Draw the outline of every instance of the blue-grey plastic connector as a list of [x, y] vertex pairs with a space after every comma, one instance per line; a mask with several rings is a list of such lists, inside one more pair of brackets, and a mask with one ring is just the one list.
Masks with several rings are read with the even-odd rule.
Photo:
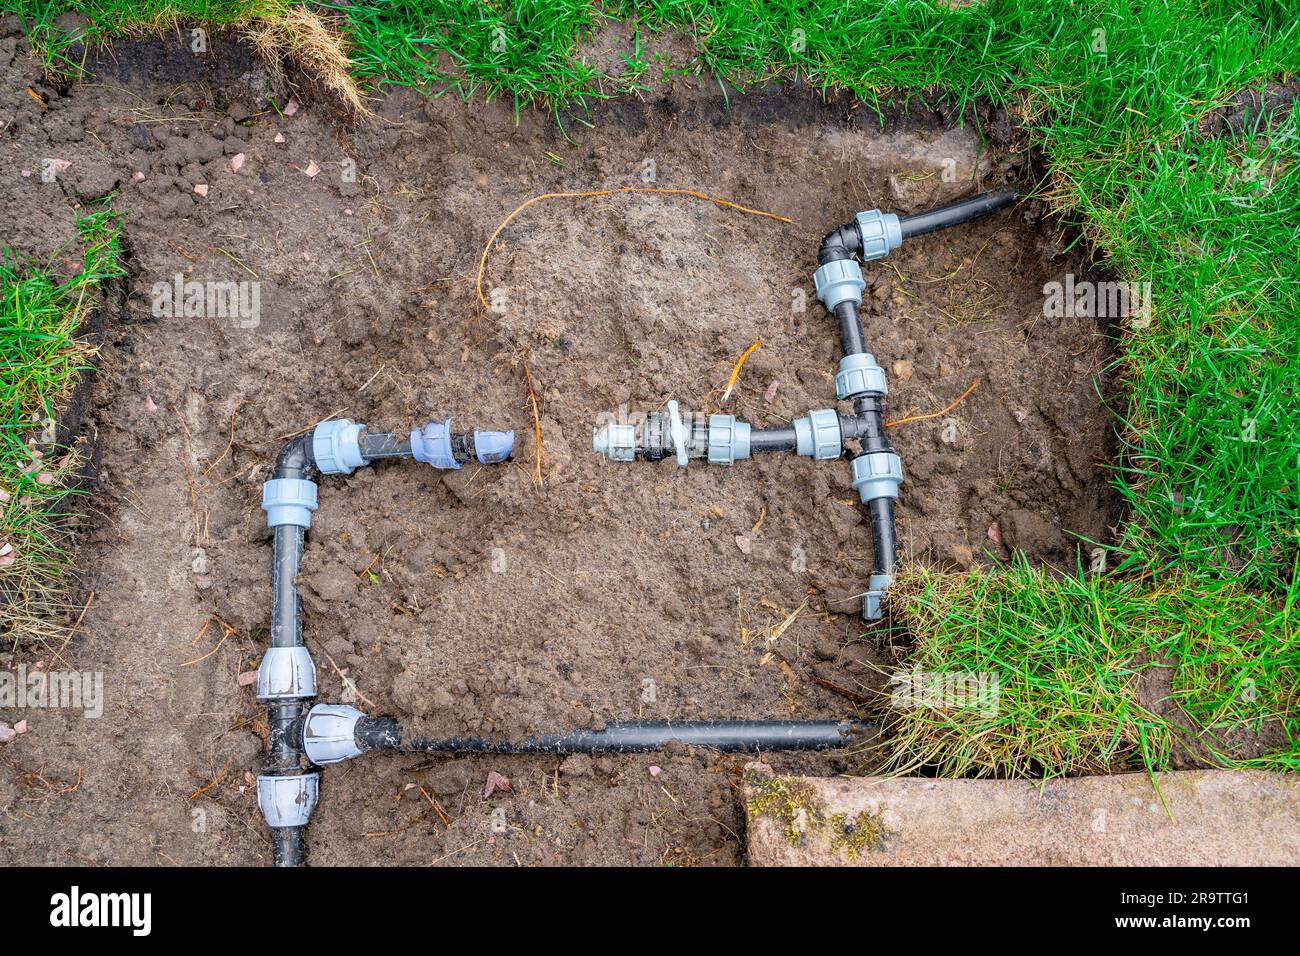
[[267, 648], [257, 672], [256, 695], [258, 700], [294, 699], [316, 697], [316, 673], [313, 661], [306, 647], [299, 645]]
[[861, 269], [857, 261], [852, 259], [831, 260], [821, 266], [812, 274], [817, 297], [831, 313], [838, 305], [849, 300], [856, 305], [860, 304], [865, 283]]
[[323, 766], [342, 761], [363, 753], [355, 738], [355, 727], [364, 714], [351, 706], [340, 704], [319, 704], [312, 707], [305, 719], [303, 726], [303, 751], [313, 764]]
[[316, 483], [308, 479], [281, 478], [268, 480], [264, 483], [261, 508], [266, 512], [268, 526], [272, 528], [288, 524], [310, 529], [312, 512], [318, 508]]
[[894, 452], [878, 451], [865, 453], [854, 458], [851, 463], [853, 487], [859, 492], [861, 502], [865, 504], [872, 500], [885, 497], [893, 499], [898, 498], [898, 487], [904, 480], [901, 458]]
[[840, 362], [835, 379], [836, 397], [842, 400], [869, 393], [885, 396], [888, 391], [885, 373], [870, 353], [856, 353], [845, 356]]
[[321, 423], [314, 429], [312, 439], [312, 455], [318, 470], [323, 474], [351, 474], [356, 468], [367, 464], [360, 450], [360, 435], [366, 428], [365, 424], [355, 423], [348, 419], [341, 419]]
[[420, 429], [412, 430], [410, 437], [413, 458], [439, 469], [461, 469], [461, 463], [456, 460], [452, 448], [451, 418], [444, 421], [431, 421]]
[[262, 775], [257, 778], [257, 797], [259, 807], [268, 825], [273, 828], [300, 827], [308, 823], [319, 798], [319, 772], [310, 772], [286, 776]]
[[607, 456], [611, 461], [630, 462], [635, 459], [636, 443], [636, 426], [632, 424], [611, 424], [593, 427], [592, 447], [594, 452]]
[[900, 245], [903, 239], [899, 217], [895, 214], [882, 212], [878, 208], [857, 213], [856, 219], [862, 241], [861, 261], [865, 262], [883, 258]]
[[867, 590], [863, 596], [863, 604], [862, 617], [867, 620], [880, 620], [883, 616], [882, 604], [885, 592], [893, 583], [892, 575], [879, 573], [870, 576]]
[[514, 439], [514, 431], [480, 431], [476, 430], [474, 434], [474, 446], [477, 459], [481, 464], [493, 464], [502, 462], [509, 458], [512, 452]]
[[708, 420], [708, 432], [707, 459], [710, 464], [731, 465], [738, 460], [749, 459], [751, 452], [751, 424], [737, 421], [735, 415], [723, 414], [711, 414]]
[[810, 411], [806, 417], [797, 419], [792, 423], [796, 434], [796, 454], [812, 457], [817, 460], [829, 460], [839, 458], [843, 448], [838, 413], [832, 409]]

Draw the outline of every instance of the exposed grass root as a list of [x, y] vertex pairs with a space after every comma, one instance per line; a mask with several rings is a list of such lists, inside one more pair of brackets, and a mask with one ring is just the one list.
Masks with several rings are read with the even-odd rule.
[[257, 20], [248, 26], [247, 31], [259, 54], [276, 70], [282, 70], [285, 59], [295, 63], [306, 73], [319, 79], [326, 89], [333, 93], [355, 117], [369, 116], [370, 112], [363, 102], [360, 88], [353, 76], [354, 66], [344, 48], [341, 37], [329, 28], [317, 14], [303, 7], [289, 7], [282, 16]]

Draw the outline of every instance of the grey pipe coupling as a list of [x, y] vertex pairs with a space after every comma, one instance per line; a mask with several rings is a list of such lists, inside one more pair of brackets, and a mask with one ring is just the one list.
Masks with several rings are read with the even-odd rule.
[[861, 268], [857, 261], [852, 259], [837, 259], [825, 263], [814, 272], [813, 279], [817, 297], [829, 311], [834, 312], [835, 308], [843, 302], [850, 301], [856, 305], [860, 305], [865, 284]]
[[319, 795], [319, 772], [284, 776], [260, 775], [257, 779], [257, 795], [259, 807], [268, 825], [273, 828], [300, 827], [307, 824], [318, 801]]
[[708, 421], [707, 458], [709, 464], [732, 465], [735, 461], [749, 458], [751, 453], [751, 426], [747, 423], [737, 421], [735, 415], [723, 414], [711, 414]]
[[885, 397], [888, 392], [885, 372], [877, 363], [872, 354], [863, 352], [848, 355], [841, 359], [835, 379], [836, 398], [842, 400], [869, 393]]
[[593, 451], [606, 456], [613, 461], [630, 462], [635, 459], [636, 447], [636, 426], [632, 424], [620, 424], [613, 423], [602, 426], [593, 427], [592, 443]]
[[900, 245], [903, 240], [900, 220], [896, 214], [883, 212], [877, 208], [859, 213], [855, 216], [862, 242], [861, 259], [865, 262], [883, 258]]
[[256, 696], [258, 700], [276, 700], [314, 697], [316, 693], [316, 674], [313, 661], [306, 647], [298, 645], [286, 647], [269, 647], [264, 656], [257, 671]]
[[796, 453], [817, 460], [832, 460], [840, 457], [843, 449], [841, 432], [838, 413], [834, 409], [812, 410], [805, 417], [792, 421], [796, 436]]
[[852, 473], [852, 485], [858, 491], [861, 501], [865, 504], [877, 498], [889, 498], [894, 499], [898, 497], [898, 487], [904, 480], [901, 460], [897, 454], [891, 451], [877, 451], [865, 453], [854, 458], [851, 463]]
[[314, 764], [322, 766], [343, 761], [361, 754], [362, 750], [355, 742], [355, 727], [364, 714], [351, 706], [340, 704], [319, 704], [312, 707], [305, 718], [303, 726], [303, 750], [309, 760]]

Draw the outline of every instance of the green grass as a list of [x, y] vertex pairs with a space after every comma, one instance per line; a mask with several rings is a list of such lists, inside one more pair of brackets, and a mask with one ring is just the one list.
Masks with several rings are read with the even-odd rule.
[[[926, 659], [966, 671], [997, 647], [1011, 676], [1026, 678], [1042, 648], [1069, 658], [1054, 669], [1058, 696], [1042, 681], [1027, 682], [1016, 707], [1019, 749], [987, 754], [980, 765], [958, 749], [942, 760], [948, 769], [1055, 772], [1126, 761], [1158, 766], [1175, 734], [1262, 720], [1261, 711], [1295, 707], [1297, 665], [1291, 615], [1300, 528], [1300, 111], [1250, 123], [1241, 139], [1210, 140], [1199, 132], [1205, 116], [1242, 90], [1293, 77], [1300, 63], [1300, 1], [998, 0], [953, 10], [933, 0], [661, 0], [592, 4], [578, 0], [415, 0], [328, 4], [362, 81], [512, 99], [517, 110], [639, 91], [681, 68], [654, 58], [657, 34], [683, 30], [695, 56], [685, 70], [729, 93], [765, 79], [795, 76], [822, 90], [848, 90], [872, 108], [897, 91], [965, 107], [982, 97], [1013, 111], [1052, 169], [1040, 192], [1099, 250], [1117, 277], [1153, 288], [1153, 322], [1123, 329], [1115, 417], [1124, 448], [1111, 474], [1129, 509], [1108, 576], [1055, 578], [1012, 568], [1002, 577], [934, 581], [897, 602]], [[92, 14], [91, 39], [147, 29], [176, 17], [219, 25], [281, 15], [282, 3], [94, 0], [83, 4], [17, 0], [43, 55], [57, 69], [69, 42], [53, 22], [73, 5]], [[1183, 661], [1172, 689], [1195, 728], [1178, 728], [1137, 708], [1120, 678], [1141, 650], [1169, 650]], [[630, 20], [634, 45], [610, 76], [581, 59], [583, 44], [608, 20]], [[1273, 763], [1297, 765], [1295, 725], [1287, 724], [1291, 748]], [[1089, 723], [1069, 701], [1087, 700], [1098, 722]], [[1240, 680], [1254, 680], [1254, 702], [1242, 697]]]
[[[945, 776], [1053, 776], [1167, 767], [1175, 742], [1195, 758], [1214, 765], [1295, 768], [1300, 722], [1295, 696], [1300, 678], [1300, 632], [1290, 610], [1300, 586], [1294, 584], [1280, 609], [1264, 595], [1230, 580], [1173, 574], [1156, 583], [1107, 575], [1054, 578], [1018, 563], [993, 575], [981, 570], [958, 576], [920, 570], [901, 579], [893, 596], [895, 606], [916, 628], [918, 646], [906, 665], [922, 675], [997, 674], [996, 694], [988, 699], [894, 699], [888, 713], [897, 731], [893, 763], [902, 772], [929, 765]], [[1261, 754], [1238, 759], [1229, 742], [1230, 735], [1272, 733], [1276, 743]]]
[[63, 402], [83, 368], [90, 351], [76, 335], [98, 299], [102, 282], [120, 274], [118, 218], [106, 201], [76, 221], [77, 239], [82, 248], [82, 268], [69, 279], [56, 278], [43, 264], [21, 263], [9, 249], [0, 249], [0, 500], [0, 540], [10, 548], [12, 560], [0, 569], [0, 634], [7, 643], [37, 640], [56, 632], [69, 558], [63, 546], [67, 476], [76, 468], [75, 456], [60, 448], [38, 457], [36, 452], [48, 447], [44, 434], [59, 414]]
[[[282, 16], [289, 0], [112, 0], [78, 0], [74, 2], [49, 2], [45, 0], [0, 0], [0, 12], [14, 12], [22, 19], [30, 46], [45, 62], [49, 71], [72, 77], [83, 73], [83, 59], [92, 45], [119, 37], [166, 32], [180, 23], [195, 23], [218, 29], [240, 25], [257, 18]], [[66, 13], [76, 13], [85, 18], [84, 26], [75, 30], [64, 30], [56, 21]]]

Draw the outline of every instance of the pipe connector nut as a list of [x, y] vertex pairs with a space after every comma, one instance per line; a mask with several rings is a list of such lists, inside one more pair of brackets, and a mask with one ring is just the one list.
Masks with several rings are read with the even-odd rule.
[[883, 616], [882, 604], [885, 592], [893, 584], [893, 576], [888, 574], [878, 573], [870, 576], [867, 590], [863, 596], [863, 606], [862, 617], [867, 620], [880, 620]]
[[311, 514], [318, 508], [317, 485], [309, 479], [282, 478], [267, 480], [263, 485], [262, 508], [266, 513], [268, 526], [272, 528], [282, 525], [295, 525], [305, 528], [311, 527]]
[[273, 828], [301, 827], [307, 824], [317, 803], [319, 795], [319, 773], [313, 772], [286, 776], [260, 775], [257, 779], [257, 789], [258, 805], [268, 825]]
[[360, 447], [360, 436], [367, 426], [347, 419], [322, 422], [314, 429], [312, 437], [312, 454], [318, 470], [323, 474], [351, 474], [356, 468], [367, 464]]
[[852, 259], [839, 259], [826, 262], [812, 274], [817, 297], [829, 311], [833, 312], [838, 305], [851, 300], [856, 305], [860, 305], [865, 284], [861, 268], [857, 261]]
[[866, 353], [857, 353], [848, 355], [841, 359], [835, 379], [836, 397], [841, 400], [868, 393], [886, 396], [888, 392], [885, 372], [876, 362], [873, 355]]
[[636, 443], [636, 426], [632, 424], [611, 424], [593, 427], [592, 447], [594, 452], [604, 455], [613, 461], [630, 462], [635, 459]]
[[303, 727], [303, 751], [313, 764], [323, 766], [339, 762], [359, 755], [363, 749], [356, 744], [355, 731], [358, 722], [365, 715], [355, 708], [340, 704], [319, 704], [312, 707], [305, 719]]
[[257, 673], [256, 696], [259, 700], [272, 700], [308, 698], [316, 696], [316, 674], [313, 661], [306, 647], [298, 646], [268, 648], [261, 662]]
[[891, 451], [879, 451], [862, 454], [856, 457], [851, 461], [853, 487], [858, 491], [863, 504], [878, 498], [889, 498], [894, 499], [898, 497], [898, 487], [904, 480], [901, 460], [897, 454]]
[[797, 419], [792, 423], [796, 434], [796, 454], [812, 457], [816, 460], [830, 460], [839, 458], [842, 453], [842, 436], [837, 412], [832, 409], [810, 411], [806, 417]]
[[751, 452], [751, 426], [747, 423], [737, 421], [735, 415], [723, 414], [712, 414], [708, 420], [707, 459], [710, 464], [731, 465], [738, 460], [749, 459]]
[[903, 239], [899, 217], [893, 213], [885, 213], [878, 209], [874, 209], [857, 213], [856, 219], [862, 243], [861, 260], [866, 262], [883, 258], [900, 245]]
[[441, 421], [431, 421], [421, 428], [412, 430], [410, 437], [413, 458], [439, 469], [453, 470], [460, 469], [462, 465], [455, 457], [452, 446], [451, 418]]

